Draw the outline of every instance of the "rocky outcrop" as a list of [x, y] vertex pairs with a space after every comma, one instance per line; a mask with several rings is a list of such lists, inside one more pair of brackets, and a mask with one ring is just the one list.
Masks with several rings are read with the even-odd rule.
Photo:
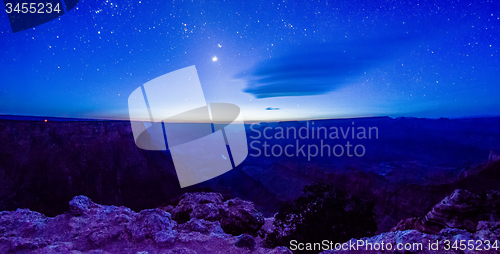
[[[476, 233], [472, 233], [464, 229], [446, 228], [436, 234], [428, 234], [415, 230], [398, 231], [383, 233], [376, 236], [357, 239], [351, 239], [347, 244], [351, 243], [355, 246], [358, 240], [362, 241], [364, 245], [350, 250], [334, 250], [323, 251], [321, 254], [342, 253], [430, 253], [458, 253], [462, 254], [465, 253], [469, 254], [476, 253], [499, 253], [500, 247], [499, 239], [500, 233], [498, 222], [493, 224], [482, 221]], [[485, 240], [488, 240], [490, 247], [485, 251]], [[483, 238], [486, 232], [490, 233], [487, 238]], [[498, 248], [492, 247], [496, 240]], [[437, 249], [431, 249], [429, 244], [433, 244], [432, 247], [437, 247]], [[460, 240], [466, 247], [460, 247]], [[457, 244], [453, 247], [455, 240]], [[381, 250], [382, 242], [384, 247]], [[473, 246], [466, 246], [470, 243]]]
[[453, 228], [464, 229], [473, 232], [477, 227], [480, 220], [488, 220], [492, 218], [497, 219], [500, 205], [500, 199], [499, 201], [500, 192], [494, 191], [487, 193], [482, 197], [474, 194], [466, 190], [458, 189], [450, 195], [444, 198], [441, 202], [436, 205], [424, 216], [405, 219], [398, 223], [391, 231], [395, 231], [413, 229], [426, 233], [437, 233], [446, 227]]
[[86, 251], [98, 248], [115, 250], [114, 245], [119, 244], [122, 249], [128, 249], [140, 244], [159, 245], [168, 245], [173, 243], [177, 236], [177, 223], [171, 219], [170, 214], [160, 209], [148, 209], [137, 213], [125, 207], [105, 206], [96, 204], [84, 196], [77, 196], [70, 203], [70, 212], [53, 218], [47, 217], [42, 214], [25, 209], [19, 209], [15, 211], [0, 213], [1, 240], [0, 249], [2, 253], [22, 251], [34, 251], [41, 248], [52, 248], [54, 244], [81, 251]]
[[225, 232], [234, 235], [240, 235], [245, 233], [253, 235], [261, 228], [264, 223], [264, 218], [261, 212], [257, 210], [252, 202], [247, 201], [237, 198], [228, 200], [224, 202], [221, 194], [217, 193], [185, 193], [179, 198], [178, 202], [175, 206], [171, 205], [164, 207], [165, 210], [171, 212], [173, 217], [177, 222], [182, 223], [193, 220], [217, 221]]
[[188, 221], [192, 218], [202, 219], [210, 221], [217, 221], [221, 219], [220, 212], [221, 208], [222, 210], [223, 199], [222, 195], [218, 193], [184, 193], [179, 199], [177, 205], [164, 208], [171, 212], [174, 219], [179, 222], [184, 223], [182, 222]]
[[179, 230], [182, 232], [187, 232], [185, 233], [194, 232], [199, 232], [203, 234], [208, 234], [213, 233], [220, 234], [224, 233], [224, 232], [219, 222], [207, 221], [203, 219], [199, 219], [193, 218], [187, 222], [179, 225]]
[[270, 233], [274, 231], [276, 227], [274, 225], [275, 217], [271, 217], [269, 218], [265, 218], [264, 220], [264, 224], [258, 232], [258, 235], [263, 238], [264, 238]]
[[238, 198], [228, 200], [224, 203], [221, 220], [221, 225], [225, 232], [235, 235], [239, 235], [244, 233], [255, 234], [261, 228], [264, 223], [264, 219], [263, 215], [259, 211], [255, 209], [253, 203], [248, 201], [242, 200]]
[[[435, 206], [424, 217], [416, 217], [403, 220], [390, 232], [380, 234], [375, 236], [358, 239], [351, 239], [348, 243], [355, 245], [359, 240], [361, 246], [355, 250], [365, 253], [385, 253], [389, 250], [398, 253], [500, 253], [500, 193], [496, 191], [491, 191], [482, 195], [477, 195], [465, 190], [457, 189]], [[321, 252], [325, 253], [349, 252], [349, 250], [343, 250], [339, 249]], [[398, 243], [403, 249], [396, 250]], [[378, 243], [377, 250], [371, 247]], [[384, 242], [384, 251], [380, 248]], [[431, 248], [430, 242], [433, 246], [439, 249]], [[392, 249], [388, 249], [389, 243]]]
[[[287, 248], [266, 249], [262, 245], [262, 239], [247, 235], [233, 236], [224, 232], [219, 221], [210, 221], [204, 212], [200, 213], [207, 219], [193, 217], [188, 221], [180, 224], [173, 220], [170, 213], [160, 208], [143, 210], [139, 212], [135, 212], [125, 207], [109, 206], [97, 204], [84, 196], [76, 196], [70, 202], [69, 212], [53, 217], [47, 217], [43, 214], [25, 209], [19, 209], [13, 211], [0, 212], [0, 253], [168, 253], [248, 253], [249, 249], [257, 253], [291, 253]], [[202, 203], [211, 198], [221, 196], [214, 193], [199, 193], [188, 196]], [[186, 198], [185, 202], [178, 202], [184, 205], [188, 203]]]

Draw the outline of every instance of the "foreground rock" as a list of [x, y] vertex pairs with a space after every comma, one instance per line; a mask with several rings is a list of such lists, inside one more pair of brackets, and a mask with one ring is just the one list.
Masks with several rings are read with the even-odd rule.
[[437, 233], [446, 227], [453, 228], [458, 228], [465, 229], [471, 232], [475, 231], [480, 220], [498, 220], [498, 216], [500, 205], [500, 192], [496, 191], [490, 191], [482, 196], [476, 195], [466, 190], [457, 189], [450, 195], [446, 197], [439, 203], [432, 208], [425, 216], [421, 217], [411, 218], [402, 221], [391, 231], [397, 231], [413, 229], [426, 233]]
[[360, 239], [352, 239], [344, 246], [346, 250], [341, 250], [341, 245], [335, 250], [330, 250], [322, 253], [352, 252], [375, 253], [385, 253], [389, 250], [398, 253], [500, 253], [500, 193], [496, 191], [491, 191], [481, 195], [477, 195], [465, 190], [457, 189], [450, 195], [446, 197], [424, 216], [403, 220], [390, 232]]
[[224, 202], [221, 194], [217, 193], [184, 193], [179, 199], [177, 205], [173, 206], [171, 205], [164, 208], [167, 211], [171, 212], [175, 221], [182, 223], [193, 219], [200, 219], [210, 221], [218, 221], [225, 232], [237, 236], [245, 233], [255, 235], [260, 228], [264, 225], [264, 218], [261, 212], [255, 209], [254, 204], [248, 201], [242, 200], [238, 198], [228, 200]]
[[122, 207], [100, 205], [93, 202], [85, 196], [76, 196], [70, 203], [70, 212], [54, 217], [47, 217], [43, 214], [25, 209], [20, 209], [13, 211], [0, 212], [0, 253], [144, 253], [246, 253], [291, 253], [287, 248], [279, 247], [272, 250], [262, 247], [262, 240], [248, 235], [234, 236], [224, 232], [219, 221], [206, 214], [205, 219], [192, 217], [181, 225], [171, 218], [171, 214], [163, 209], [149, 209], [135, 212], [128, 208]]
[[[444, 229], [437, 234], [428, 234], [413, 230], [397, 231], [385, 233], [372, 237], [364, 238], [360, 239], [360, 247], [352, 248], [349, 250], [348, 244], [343, 246], [348, 250], [331, 250], [322, 252], [322, 254], [340, 253], [458, 253], [500, 253], [500, 244], [498, 236], [500, 235], [499, 225], [498, 221], [494, 223], [481, 221], [478, 229], [474, 234], [463, 229], [448, 228]], [[358, 240], [352, 238], [351, 243], [355, 246]], [[438, 249], [431, 249], [429, 243], [434, 247]], [[461, 243], [465, 244], [465, 247], [460, 245]], [[485, 240], [490, 241], [487, 245]]]

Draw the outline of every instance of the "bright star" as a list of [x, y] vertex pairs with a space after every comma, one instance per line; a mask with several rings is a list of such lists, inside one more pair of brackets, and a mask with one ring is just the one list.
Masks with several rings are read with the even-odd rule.
[[212, 59], [213, 62], [216, 62], [218, 60], [216, 56], [215, 55]]

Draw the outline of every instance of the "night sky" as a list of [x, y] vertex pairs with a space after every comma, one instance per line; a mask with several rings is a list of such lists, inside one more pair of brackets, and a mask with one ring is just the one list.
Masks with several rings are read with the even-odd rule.
[[228, 102], [240, 106], [245, 120], [272, 120], [378, 116], [459, 117], [500, 115], [500, 62], [500, 1], [386, 1], [152, 1], [144, 0], [124, 1], [82, 0], [74, 9], [59, 18], [34, 28], [13, 34], [3, 6], [0, 16], [0, 114], [72, 117], [100, 119], [128, 119], [128, 95], [139, 86], [163, 74], [192, 65], [196, 66], [207, 102]]

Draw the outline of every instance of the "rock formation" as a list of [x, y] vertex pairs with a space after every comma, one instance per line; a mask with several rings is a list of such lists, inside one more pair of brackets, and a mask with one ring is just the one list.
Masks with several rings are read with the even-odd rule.
[[436, 234], [446, 227], [463, 229], [474, 232], [480, 220], [497, 220], [500, 204], [500, 192], [496, 191], [491, 191], [487, 193], [482, 197], [474, 194], [466, 190], [457, 189], [450, 195], [446, 197], [439, 203], [432, 208], [425, 216], [409, 218], [401, 221], [391, 231], [398, 231], [402, 230], [415, 229], [424, 233], [432, 233]]
[[[354, 251], [342, 250], [328, 250], [320, 253], [322, 254], [343, 253], [365, 253], [369, 254], [378, 253], [422, 253], [426, 254], [445, 253], [449, 254], [454, 253], [459, 254], [485, 253], [492, 254], [500, 252], [500, 248], [496, 249], [490, 247], [497, 241], [497, 246], [500, 246], [499, 240], [500, 232], [500, 223], [491, 223], [482, 221], [474, 234], [466, 230], [453, 228], [445, 228], [437, 234], [428, 234], [415, 230], [396, 231], [384, 233], [371, 237], [363, 238], [359, 240], [373, 244], [377, 243], [379, 244], [384, 243], [384, 250], [378, 250], [362, 247]], [[429, 243], [437, 243], [438, 250], [429, 249]], [[484, 240], [490, 240], [490, 245], [489, 250], [485, 250]], [[460, 241], [462, 240], [466, 247], [460, 251]], [[471, 239], [473, 246], [470, 250], [467, 245]], [[396, 250], [398, 242], [402, 244], [401, 250]], [[389, 242], [393, 248], [389, 252], [387, 248]], [[455, 241], [457, 241], [456, 249], [452, 247]], [[356, 242], [358, 239], [351, 239], [350, 242]], [[443, 249], [449, 244], [449, 250]], [[411, 245], [406, 246], [407, 250], [404, 249], [407, 242]], [[478, 241], [483, 241], [480, 247]], [[421, 248], [416, 245], [420, 244]]]
[[[389, 232], [384, 233], [371, 237], [358, 239], [372, 244], [391, 243], [394, 253], [500, 253], [500, 192], [496, 191], [491, 191], [481, 195], [477, 195], [465, 190], [457, 189], [432, 208], [425, 216], [410, 218], [403, 220]], [[408, 250], [395, 250], [397, 243], [422, 244], [422, 249], [417, 250], [413, 247], [408, 246]], [[386, 253], [387, 249], [383, 251], [381, 250], [368, 249], [361, 247], [362, 253]], [[438, 251], [429, 249], [429, 243], [435, 243], [439, 247]], [[321, 253], [328, 254], [326, 253], [349, 252], [344, 250], [330, 250]], [[465, 250], [460, 244], [461, 239], [466, 244]], [[489, 241], [490, 248], [486, 249], [486, 240]], [[447, 250], [444, 249], [448, 243], [450, 248]], [[456, 248], [452, 247], [456, 240], [457, 242]], [[351, 238], [350, 242], [354, 242], [359, 241]]]
[[194, 219], [200, 219], [210, 221], [215, 221], [219, 222], [223, 230], [227, 233], [234, 235], [239, 235], [245, 233], [255, 235], [264, 223], [264, 218], [261, 212], [255, 209], [253, 203], [248, 201], [242, 200], [238, 198], [228, 200], [224, 202], [221, 194], [217, 193], [185, 193], [180, 197], [178, 202], [175, 207], [171, 205], [164, 207], [165, 210], [171, 212], [175, 220], [182, 223]]
[[[175, 221], [169, 213], [164, 208], [148, 209], [137, 212], [125, 207], [109, 206], [97, 204], [84, 196], [76, 196], [69, 203], [70, 207], [69, 212], [53, 217], [47, 217], [43, 214], [25, 209], [0, 212], [0, 253], [153, 253], [247, 253], [251, 250], [255, 253], [292, 253], [285, 247], [280, 247], [273, 249], [267, 249], [262, 246], [262, 239], [245, 234], [235, 236], [225, 233], [219, 220], [224, 221], [228, 228], [254, 232], [263, 224], [255, 223], [261, 220], [261, 215], [254, 209], [251, 202], [239, 200], [229, 200], [223, 203], [220, 194], [212, 193], [191, 193], [183, 196], [177, 206], [169, 207], [178, 212], [190, 210], [193, 215], [188, 221]], [[213, 208], [222, 209], [220, 213], [215, 213]], [[218, 201], [216, 206], [211, 201]], [[251, 224], [245, 226], [246, 221]], [[230, 206], [224, 210], [225, 205]]]

